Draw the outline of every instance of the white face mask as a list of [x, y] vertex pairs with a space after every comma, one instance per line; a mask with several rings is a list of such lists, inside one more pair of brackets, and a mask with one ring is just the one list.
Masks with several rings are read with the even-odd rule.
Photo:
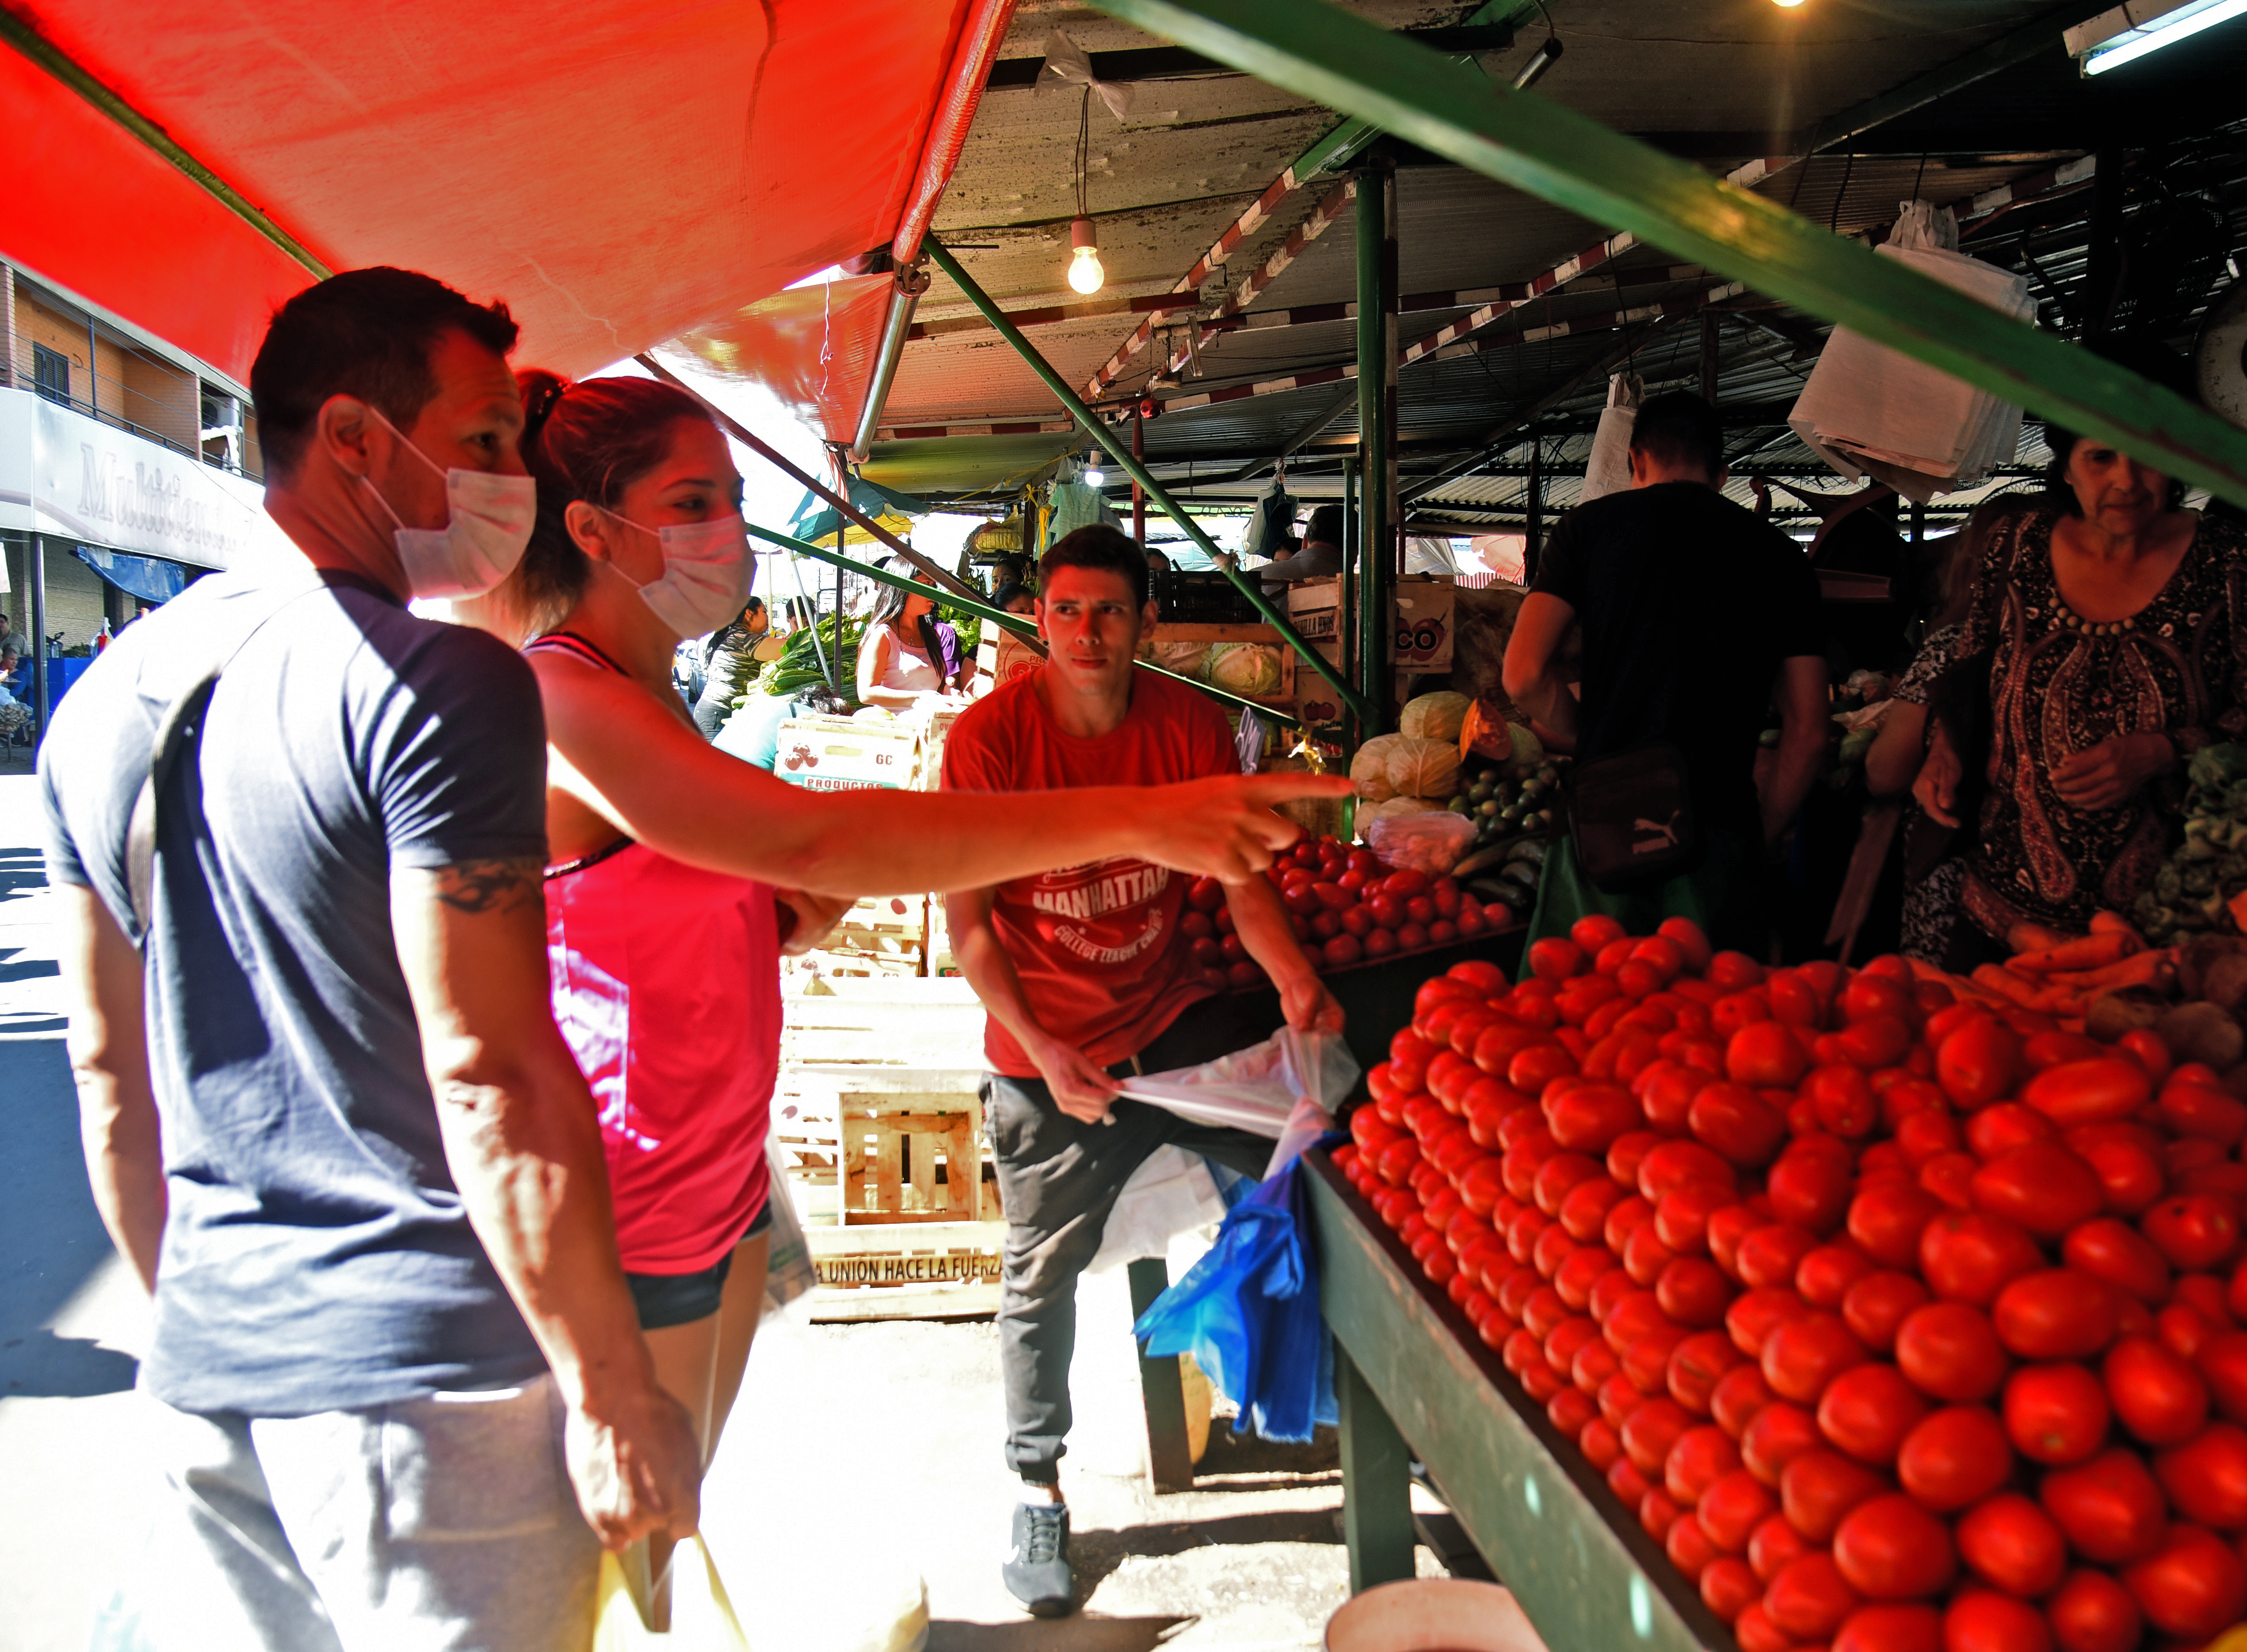
[[669, 525], [655, 530], [603, 509], [603, 515], [659, 540], [666, 570], [660, 578], [637, 590], [656, 616], [682, 639], [706, 635], [735, 620], [747, 603], [754, 571], [741, 517], [733, 515], [700, 522]]
[[446, 478], [448, 510], [447, 526], [441, 529], [408, 529], [367, 476], [359, 477], [396, 525], [393, 536], [411, 595], [418, 598], [455, 598], [482, 595], [502, 583], [520, 563], [534, 527], [536, 506], [536, 484], [532, 477], [438, 466], [370, 403], [368, 409], [408, 450]]

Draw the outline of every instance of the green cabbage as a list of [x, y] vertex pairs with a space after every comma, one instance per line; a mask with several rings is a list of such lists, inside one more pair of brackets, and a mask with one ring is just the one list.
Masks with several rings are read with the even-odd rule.
[[1205, 667], [1208, 681], [1214, 686], [1244, 697], [1254, 698], [1276, 696], [1281, 689], [1281, 667], [1278, 647], [1269, 645], [1240, 643], [1214, 645], [1209, 649]]

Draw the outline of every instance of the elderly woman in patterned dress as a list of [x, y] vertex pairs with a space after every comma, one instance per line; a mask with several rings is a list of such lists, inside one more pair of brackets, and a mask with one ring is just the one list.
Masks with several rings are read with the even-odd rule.
[[[1966, 917], [1995, 944], [2022, 920], [2080, 932], [2097, 910], [2127, 911], [2168, 856], [2185, 760], [2200, 746], [2247, 731], [2247, 539], [2236, 526], [2180, 509], [2182, 485], [2100, 440], [2051, 428], [2052, 496], [2046, 508], [2009, 517], [1987, 543], [1960, 653], [1990, 655], [1991, 742], [1977, 842], [1968, 859], [1961, 899]], [[1959, 761], [1941, 729], [1913, 791], [1932, 818], [1950, 823]]]

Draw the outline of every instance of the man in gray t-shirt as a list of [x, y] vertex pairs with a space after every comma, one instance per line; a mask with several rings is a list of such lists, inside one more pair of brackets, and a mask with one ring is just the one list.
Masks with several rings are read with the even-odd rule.
[[[694, 1529], [700, 1457], [687, 1414], [658, 1386], [618, 1259], [595, 1107], [549, 1013], [543, 904], [544, 732], [536, 683], [521, 659], [485, 634], [414, 617], [406, 598], [484, 590], [510, 570], [530, 526], [509, 318], [419, 275], [377, 269], [331, 278], [279, 311], [252, 373], [272, 514], [304, 565], [263, 582], [210, 577], [120, 637], [73, 688], [40, 755], [50, 872], [65, 911], [71, 1044], [95, 1198], [113, 1239], [154, 1296], [150, 1442], [168, 1488], [95, 1644], [290, 1649], [583, 1648], [589, 1641], [599, 1546]], [[135, 850], [134, 816], [162, 725], [176, 714], [184, 734], [154, 795], [153, 861]]]

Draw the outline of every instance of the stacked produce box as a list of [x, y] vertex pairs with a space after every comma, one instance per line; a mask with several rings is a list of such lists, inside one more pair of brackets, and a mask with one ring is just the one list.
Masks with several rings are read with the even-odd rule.
[[[1854, 973], [1825, 963], [1768, 971], [1677, 919], [1643, 938], [1597, 917], [1532, 946], [1522, 982], [1475, 963], [1427, 982], [1335, 1158], [1557, 1427], [1606, 1478], [1748, 1652], [2114, 1652], [2204, 1646], [2247, 1615], [2247, 1262], [2241, 1259], [2247, 1109], [2211, 1067], [2178, 1060], [2160, 1032], [2138, 1025], [2102, 1043], [2078, 1030], [2110, 989], [2053, 975], [2127, 973], [2136, 937], [2025, 956], [2010, 984], [1949, 978], [1887, 958]], [[2138, 971], [2174, 991], [2161, 957]]]

